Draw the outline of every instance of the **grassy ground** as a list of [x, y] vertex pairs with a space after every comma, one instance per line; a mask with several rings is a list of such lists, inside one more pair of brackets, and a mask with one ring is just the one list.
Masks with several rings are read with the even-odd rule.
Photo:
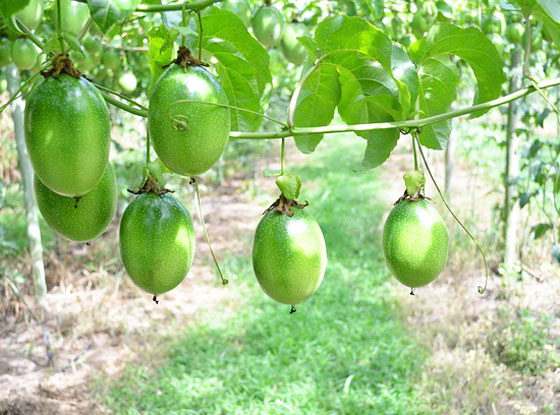
[[225, 310], [208, 312], [200, 317], [196, 325], [179, 333], [176, 343], [169, 346], [166, 362], [154, 368], [148, 360], [141, 366], [133, 367], [103, 395], [106, 405], [116, 414], [244, 414], [359, 414], [363, 413], [404, 414], [426, 413], [421, 399], [416, 396], [414, 384], [426, 353], [403, 324], [383, 258], [380, 243], [380, 220], [388, 207], [378, 196], [383, 186], [373, 172], [359, 174], [351, 171], [360, 161], [359, 149], [339, 137], [332, 137], [323, 144], [316, 154], [306, 160], [306, 167], [294, 169], [304, 180], [302, 199], [312, 202], [309, 208], [321, 225], [328, 245], [329, 265], [322, 287], [311, 300], [299, 306], [296, 314], [289, 316], [289, 307], [274, 303], [263, 294], [255, 282], [250, 261], [250, 246], [245, 256], [226, 260], [225, 267], [232, 282], [230, 290], [243, 290], [244, 303], [227, 306]]

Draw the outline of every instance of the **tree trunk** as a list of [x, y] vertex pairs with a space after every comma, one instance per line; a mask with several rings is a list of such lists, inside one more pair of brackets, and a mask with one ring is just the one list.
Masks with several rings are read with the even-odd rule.
[[[516, 181], [519, 175], [519, 165], [520, 161], [518, 149], [519, 147], [519, 138], [516, 133], [519, 118], [518, 111], [518, 101], [512, 101], [508, 107], [506, 138], [506, 164], [504, 178], [505, 195], [504, 206], [504, 265], [506, 269], [511, 269], [516, 260], [516, 240], [520, 217], [520, 210], [518, 202], [513, 200], [516, 198], [517, 186]], [[513, 54], [511, 60], [512, 75], [510, 83], [510, 92], [517, 90], [521, 87], [521, 69], [520, 65], [521, 57], [521, 50], [517, 49]]]
[[454, 133], [452, 132], [449, 137], [449, 140], [446, 147], [445, 152], [445, 194], [449, 202], [450, 201], [452, 190], [452, 182], [454, 170], [454, 164], [455, 142]]
[[[29, 247], [32, 260], [32, 271], [37, 301], [42, 311], [47, 311], [46, 299], [45, 296], [47, 291], [44, 266], [43, 261], [43, 251], [36, 202], [33, 187], [33, 170], [27, 152], [25, 144], [23, 112], [23, 100], [19, 98], [11, 103], [11, 110], [14, 126], [14, 133], [16, 141], [18, 155], [19, 165], [23, 178], [24, 199], [26, 212], [27, 232], [29, 243]], [[7, 75], [8, 89], [11, 96], [15, 95], [20, 86], [19, 72], [15, 65], [12, 64], [7, 67]]]

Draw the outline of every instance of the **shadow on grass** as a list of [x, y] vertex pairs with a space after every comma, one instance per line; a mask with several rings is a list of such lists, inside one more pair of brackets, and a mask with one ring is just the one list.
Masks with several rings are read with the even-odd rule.
[[289, 316], [289, 306], [282, 306], [265, 297], [254, 280], [250, 257], [231, 259], [225, 264], [229, 275], [248, 286], [250, 294], [241, 310], [231, 317], [216, 320], [216, 313], [203, 316], [198, 324], [170, 348], [168, 361], [154, 372], [148, 365], [131, 369], [106, 397], [107, 405], [118, 414], [244, 414], [313, 414], [408, 414], [425, 413], [426, 409], [415, 395], [413, 383], [426, 352], [412, 340], [401, 322], [383, 260], [378, 229], [385, 206], [381, 206], [377, 195], [382, 189], [373, 172], [354, 174], [351, 168], [359, 163], [359, 153], [346, 149], [339, 137], [322, 144], [323, 149], [306, 161], [306, 167], [293, 169], [304, 181], [303, 196], [311, 202], [310, 210], [317, 218], [325, 234], [329, 256], [329, 264], [323, 285], [312, 299], [299, 306], [296, 314]]

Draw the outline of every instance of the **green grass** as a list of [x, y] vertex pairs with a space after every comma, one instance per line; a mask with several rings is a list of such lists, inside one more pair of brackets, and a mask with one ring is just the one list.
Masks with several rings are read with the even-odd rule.
[[351, 171], [360, 161], [359, 151], [340, 144], [342, 137], [334, 137], [322, 145], [316, 154], [306, 160], [306, 167], [292, 169], [304, 182], [301, 201], [310, 200], [309, 208], [321, 225], [327, 241], [329, 263], [323, 286], [308, 302], [299, 305], [297, 313], [289, 316], [289, 307], [275, 303], [264, 295], [255, 282], [249, 257], [229, 259], [224, 265], [233, 283], [228, 289], [243, 289], [244, 303], [240, 310], [227, 314], [213, 310], [202, 316], [194, 327], [188, 327], [168, 350], [168, 360], [155, 369], [148, 364], [131, 368], [105, 395], [105, 404], [116, 414], [209, 414], [245, 415], [324, 414], [426, 414], [426, 408], [415, 392], [414, 384], [426, 353], [399, 319], [399, 310], [382, 256], [379, 227], [383, 213], [391, 207], [380, 202], [381, 185], [373, 172], [357, 174]]

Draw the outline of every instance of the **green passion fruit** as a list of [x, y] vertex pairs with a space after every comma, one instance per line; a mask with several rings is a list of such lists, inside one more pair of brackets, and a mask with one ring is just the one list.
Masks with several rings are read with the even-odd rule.
[[26, 7], [16, 13], [15, 16], [21, 20], [27, 28], [31, 30], [35, 30], [38, 26], [40, 22], [43, 12], [43, 5], [42, 0], [30, 0]]
[[131, 93], [136, 89], [137, 85], [137, 79], [135, 75], [131, 72], [130, 71], [126, 71], [126, 72], [121, 73], [118, 78], [118, 83], [124, 92]]
[[297, 38], [303, 36], [310, 36], [310, 33], [308, 29], [304, 24], [298, 23], [288, 24], [282, 37], [281, 46], [284, 55], [288, 61], [297, 65], [302, 65], [305, 61], [307, 57], [307, 51]]
[[448, 244], [448, 234], [446, 226], [436, 209], [423, 199], [415, 201], [403, 199], [391, 211], [385, 223], [383, 235], [383, 245], [386, 262], [390, 270], [397, 279], [406, 286], [413, 288], [419, 287], [429, 284], [439, 275], [446, 263]]
[[274, 210], [269, 211], [261, 220], [257, 228], [254, 239], [252, 256], [254, 272], [259, 283], [264, 292], [273, 299], [281, 303], [292, 305], [298, 304], [306, 300], [314, 294], [322, 282], [327, 263], [327, 255], [325, 242], [320, 226], [312, 216], [303, 209], [297, 206], [292, 206], [293, 217]]
[[11, 63], [12, 59], [11, 57], [12, 51], [12, 44], [9, 39], [5, 38], [0, 38], [0, 67], [2, 67], [6, 66]]
[[226, 0], [222, 2], [221, 7], [223, 10], [227, 10], [232, 12], [238, 16], [242, 21], [247, 28], [251, 22], [251, 8], [249, 2], [246, 0]]
[[509, 25], [508, 26], [506, 30], [506, 38], [510, 43], [515, 44], [519, 44], [524, 36], [525, 30], [524, 26], [520, 23], [513, 23]]
[[18, 38], [13, 42], [12, 49], [12, 60], [17, 67], [21, 70], [28, 70], [34, 67], [37, 61], [39, 53], [36, 47], [29, 39], [25, 38]]
[[284, 31], [284, 19], [282, 13], [274, 7], [265, 5], [258, 9], [253, 18], [252, 23], [253, 31], [256, 37], [263, 46], [271, 48], [279, 45]]
[[62, 73], [58, 78], [48, 77], [33, 89], [27, 100], [25, 111], [25, 135], [28, 152], [36, 174], [42, 183], [55, 192], [68, 197], [82, 196], [92, 190], [99, 181], [105, 170], [108, 160], [110, 145], [110, 120], [108, 110], [103, 97], [91, 83], [82, 77], [77, 78]]
[[[89, 8], [87, 4], [82, 3], [69, 0], [61, 0], [62, 31], [66, 32], [71, 32], [77, 35], [81, 30], [90, 16]], [[56, 15], [56, 6], [53, 10], [52, 15], [53, 22], [57, 22]]]
[[141, 289], [151, 294], [161, 294], [171, 290], [181, 283], [187, 274], [192, 264], [195, 251], [195, 239], [193, 225], [190, 213], [170, 194], [145, 193], [138, 196], [126, 209], [123, 215], [120, 226], [120, 254], [126, 270], [133, 282]]
[[35, 175], [35, 193], [39, 209], [47, 224], [58, 233], [70, 240], [83, 242], [95, 239], [105, 231], [111, 222], [116, 210], [118, 197], [116, 177], [110, 164], [107, 164], [101, 180], [91, 191], [79, 198], [74, 198], [62, 196], [52, 191], [47, 187]]
[[189, 102], [180, 102], [186, 100], [201, 101], [207, 103], [228, 104], [227, 96], [216, 78], [207, 70], [200, 66], [190, 66], [185, 69], [179, 65], [173, 65], [164, 72], [156, 83], [150, 101], [148, 115], [149, 132], [158, 156], [169, 169], [184, 176], [197, 176], [209, 170], [221, 156], [228, 141], [230, 128], [230, 113], [228, 108]]

